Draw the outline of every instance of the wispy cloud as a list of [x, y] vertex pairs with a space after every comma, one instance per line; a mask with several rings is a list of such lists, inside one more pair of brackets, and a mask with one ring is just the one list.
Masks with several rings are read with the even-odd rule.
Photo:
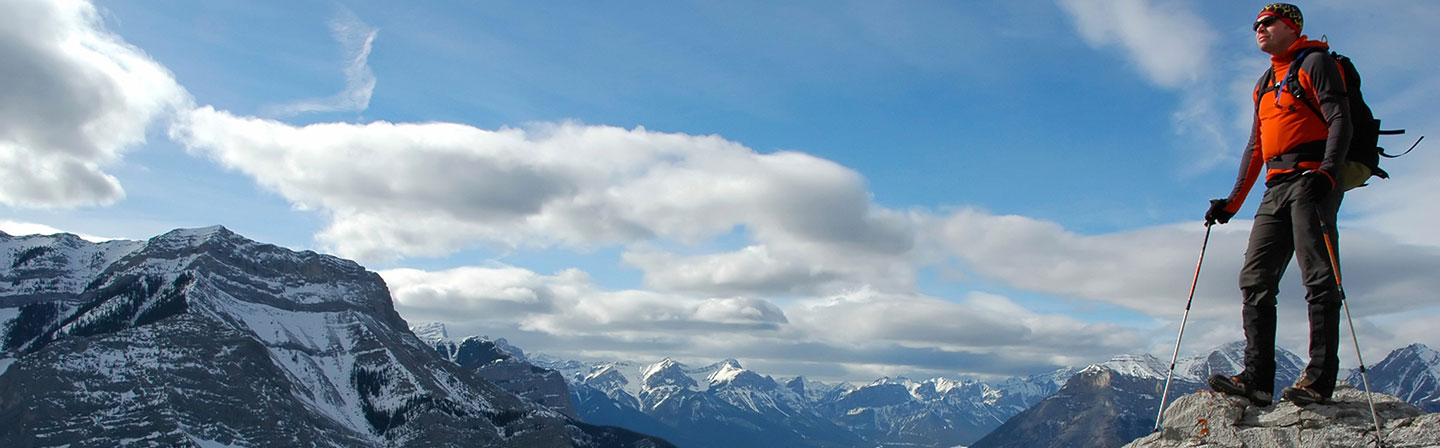
[[1219, 69], [1214, 53], [1219, 36], [1200, 16], [1192, 11], [1194, 4], [1170, 0], [1058, 0], [1058, 4], [1069, 13], [1080, 36], [1092, 47], [1103, 50], [1116, 49], [1152, 85], [1177, 92], [1181, 98], [1181, 105], [1171, 114], [1174, 132], [1190, 139], [1196, 151], [1187, 151], [1182, 169], [1187, 176], [1213, 168], [1222, 162], [1232, 160], [1242, 142], [1236, 135], [1245, 131], [1236, 131], [1224, 117], [1230, 111], [1222, 109], [1230, 92], [1219, 88], [1233, 72]]
[[377, 80], [367, 62], [379, 30], [362, 21], [350, 11], [344, 10], [339, 18], [332, 20], [330, 24], [332, 35], [342, 46], [348, 57], [343, 70], [345, 81], [345, 89], [331, 96], [308, 99], [273, 107], [269, 113], [280, 116], [290, 116], [318, 112], [361, 112], [368, 108]]
[[1194, 82], [1210, 68], [1210, 49], [1217, 37], [1204, 21], [1190, 10], [1187, 3], [1164, 0], [1060, 0], [1059, 4], [1070, 13], [1081, 36], [1092, 46], [1103, 48], [1115, 46], [1154, 84], [1168, 88], [1179, 88]]

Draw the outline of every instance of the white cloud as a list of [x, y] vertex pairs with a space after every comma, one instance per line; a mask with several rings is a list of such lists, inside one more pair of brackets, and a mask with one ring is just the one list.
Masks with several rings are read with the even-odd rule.
[[594, 286], [587, 274], [571, 268], [551, 277], [512, 267], [466, 267], [437, 272], [402, 269], [382, 271], [399, 311], [412, 318], [452, 322], [485, 322], [496, 326], [516, 322], [521, 329], [563, 336], [584, 335], [609, 336], [641, 334], [656, 337], [668, 334], [689, 335], [714, 331], [738, 332], [769, 328], [786, 323], [786, 317], [778, 307], [764, 300], [741, 298], [699, 298], [635, 290], [606, 291]]
[[1194, 82], [1212, 66], [1209, 53], [1217, 36], [1202, 19], [1190, 10], [1187, 3], [1165, 0], [1059, 0], [1059, 5], [1071, 15], [1080, 34], [1091, 45], [1097, 47], [1118, 46], [1150, 81], [1162, 87], [1175, 88]]
[[170, 73], [142, 52], [104, 29], [95, 8], [85, 1], [6, 1], [0, 24], [0, 74], [0, 136], [0, 204], [36, 207], [66, 207], [114, 203], [125, 195], [118, 180], [102, 168], [119, 161], [126, 149], [144, 141], [147, 125], [169, 112], [189, 104], [188, 95], [175, 81]]
[[172, 130], [172, 136], [194, 151], [208, 155], [227, 167], [244, 173], [303, 208], [324, 211], [332, 223], [319, 237], [342, 255], [364, 259], [445, 255], [475, 244], [540, 247], [559, 244], [573, 247], [640, 242], [656, 238], [693, 244], [743, 226], [759, 241], [791, 247], [811, 245], [892, 256], [904, 254], [912, 243], [907, 218], [872, 206], [859, 174], [829, 161], [791, 151], [763, 155], [721, 138], [562, 123], [491, 131], [453, 123], [395, 124], [390, 123], [291, 125], [277, 121], [240, 117], [205, 106], [185, 116]]
[[[938, 243], [964, 262], [967, 270], [986, 278], [1002, 281], [1013, 287], [1080, 301], [1090, 300], [1111, 303], [1152, 316], [1180, 317], [1203, 245], [1207, 247], [1195, 296], [1203, 314], [1211, 313], [1219, 305], [1238, 304], [1238, 274], [1248, 236], [1250, 221], [1240, 220], [1214, 227], [1207, 242], [1200, 221], [1172, 226], [1151, 227], [1099, 235], [1078, 235], [1054, 223], [1021, 216], [995, 216], [965, 208], [943, 218]], [[1340, 246], [1342, 270], [1346, 276], [1348, 297], [1386, 305], [1367, 312], [1376, 314], [1427, 306], [1425, 291], [1440, 291], [1440, 280], [1421, 273], [1440, 269], [1440, 252], [1414, 247], [1366, 229], [1342, 227]], [[1281, 289], [1298, 300], [1302, 295], [1293, 264]]]
[[[1188, 286], [1203, 239], [1203, 227], [1196, 223], [1194, 229], [1170, 228], [1150, 228], [1107, 235], [1089, 236], [1072, 233], [1056, 223], [1015, 215], [996, 216], [970, 209], [961, 209], [939, 219], [935, 226], [937, 243], [965, 263], [965, 269], [984, 278], [1000, 280], [1016, 288], [1053, 294], [1073, 299], [1105, 301], [1152, 314], [1164, 313], [1163, 299]], [[1216, 234], [1210, 242], [1210, 252], [1236, 251], [1235, 233], [1217, 228], [1225, 237]]]
[[1133, 346], [1136, 332], [1114, 325], [1085, 323], [1063, 315], [1042, 315], [1022, 307], [1002, 296], [977, 293], [958, 303], [923, 296], [888, 294], [867, 290], [800, 303], [788, 313], [808, 335], [836, 343], [865, 345], [891, 343], [934, 347], [945, 350], [999, 354], [1008, 351], [1028, 355], [1040, 354], [1053, 359], [1095, 356], [1099, 353], [1117, 353]]
[[[20, 222], [8, 220], [0, 220], [0, 230], [13, 236], [32, 235], [51, 235], [61, 233], [73, 233], [43, 224], [27, 222]], [[103, 242], [117, 239], [118, 238], [102, 237], [86, 234], [76, 234], [83, 239], [92, 242]]]
[[282, 116], [289, 116], [314, 112], [360, 112], [368, 108], [377, 80], [368, 64], [374, 41], [378, 34], [378, 29], [363, 22], [352, 12], [344, 10], [339, 18], [332, 20], [330, 24], [332, 35], [342, 46], [348, 57], [344, 69], [345, 89], [329, 97], [309, 99], [274, 107], [272, 113]]
[[823, 361], [861, 372], [883, 363], [898, 371], [1020, 373], [1105, 357], [1134, 348], [1137, 332], [1118, 325], [1083, 322], [1065, 315], [1033, 313], [1004, 297], [979, 293], [959, 303], [911, 294], [883, 293], [868, 289], [804, 300], [783, 307], [763, 299], [732, 297], [704, 298], [639, 290], [606, 290], [595, 285], [586, 274], [572, 269], [548, 276], [513, 267], [465, 267], [436, 272], [402, 269], [382, 271], [399, 311], [410, 321], [442, 321], [457, 328], [480, 328], [504, 332], [505, 337], [531, 351], [574, 354], [580, 352], [609, 351], [611, 356], [631, 357], [721, 354], [779, 366]]
[[625, 262], [645, 272], [645, 285], [656, 290], [718, 295], [760, 295], [765, 296], [822, 295], [866, 286], [888, 291], [913, 291], [916, 263], [908, 253], [889, 254], [860, 250], [833, 244], [808, 244], [787, 239], [768, 245], [753, 245], [731, 252], [684, 256], [663, 252], [631, 251], [622, 255]]
[[810, 264], [793, 259], [783, 259], [773, 256], [765, 246], [752, 246], [727, 254], [712, 254], [683, 257], [664, 252], [648, 253], [634, 252], [623, 254], [626, 262], [646, 272], [645, 284], [649, 287], [664, 291], [700, 291], [721, 294], [794, 294], [812, 291], [825, 284], [841, 280], [841, 273], [827, 271], [823, 266]]

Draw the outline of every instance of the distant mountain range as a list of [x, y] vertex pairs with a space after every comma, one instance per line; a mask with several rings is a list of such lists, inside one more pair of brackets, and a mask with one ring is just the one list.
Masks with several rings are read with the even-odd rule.
[[[752, 446], [837, 447], [862, 446], [1115, 446], [1150, 432], [1168, 365], [1150, 355], [1121, 355], [1103, 363], [990, 383], [966, 378], [881, 378], [863, 385], [773, 377], [746, 369], [736, 359], [695, 367], [670, 359], [645, 364], [625, 361], [581, 362], [528, 354], [503, 340], [480, 337], [452, 338], [441, 325], [421, 324], [411, 328], [399, 317], [379, 276], [350, 261], [311, 252], [296, 252], [246, 239], [222, 227], [177, 230], [145, 241], [88, 242], [69, 234], [15, 237], [0, 232], [0, 438], [9, 446], [548, 446], [719, 447]], [[1368, 370], [1371, 387], [1434, 413], [1440, 405], [1440, 353], [1418, 344], [1398, 349]], [[1232, 343], [1177, 363], [1171, 398], [1195, 391], [1210, 373], [1233, 373], [1240, 364], [1242, 343]], [[1290, 383], [1304, 364], [1294, 353], [1279, 352], [1280, 386]], [[1344, 375], [1359, 386], [1359, 374]]]
[[[474, 337], [447, 344], [502, 347], [508, 362], [526, 361], [563, 376], [579, 418], [593, 423], [618, 426], [660, 436], [684, 447], [738, 446], [766, 440], [781, 440], [784, 446], [967, 446], [979, 447], [1116, 446], [1151, 432], [1169, 364], [1150, 355], [1122, 355], [1081, 369], [1067, 368], [1029, 377], [1015, 377], [993, 385], [978, 380], [882, 378], [865, 385], [830, 384], [797, 378], [773, 378], [743, 368], [736, 359], [694, 368], [671, 359], [651, 364], [628, 362], [578, 362], [541, 355], [529, 357], [503, 340]], [[1397, 351], [1369, 371], [1376, 392], [1402, 396], [1417, 406], [1434, 405], [1440, 396], [1434, 389], [1440, 366], [1434, 351], [1417, 344]], [[1231, 374], [1242, 368], [1244, 342], [1238, 341], [1215, 348], [1204, 355], [1178, 360], [1171, 387], [1170, 400], [1203, 388], [1203, 380], [1212, 373]], [[1282, 349], [1277, 352], [1278, 386], [1291, 384], [1304, 366], [1304, 360]]]
[[[451, 340], [440, 325], [426, 323], [412, 328], [432, 345], [456, 358], [494, 358], [493, 365], [527, 362], [563, 377], [559, 382], [568, 387], [574, 410], [581, 420], [596, 424], [624, 427], [664, 438], [684, 447], [782, 446], [959, 446], [973, 442], [1025, 408], [1057, 390], [1074, 370], [1063, 370], [1027, 378], [1014, 378], [994, 386], [975, 380], [883, 378], [858, 387], [847, 383], [829, 384], [800, 377], [775, 379], [746, 369], [733, 359], [695, 368], [668, 358], [652, 365], [624, 361], [588, 363], [557, 359], [543, 355], [531, 358], [501, 339], [473, 337]], [[527, 388], [553, 390], [555, 379], [549, 386]], [[488, 378], [485, 367], [475, 369]]]

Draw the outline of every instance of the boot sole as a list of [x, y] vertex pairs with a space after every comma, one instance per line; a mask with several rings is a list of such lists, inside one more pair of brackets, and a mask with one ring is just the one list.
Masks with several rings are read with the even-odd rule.
[[1274, 403], [1269, 399], [1261, 399], [1255, 396], [1258, 392], [1248, 390], [1244, 387], [1236, 384], [1231, 378], [1219, 375], [1213, 375], [1206, 381], [1213, 391], [1229, 396], [1243, 398], [1251, 402], [1251, 404], [1261, 407], [1267, 407]]
[[1324, 397], [1317, 397], [1315, 393], [1291, 386], [1286, 388], [1282, 392], [1282, 399], [1289, 401], [1299, 406], [1307, 406], [1313, 404], [1322, 404], [1328, 402]]

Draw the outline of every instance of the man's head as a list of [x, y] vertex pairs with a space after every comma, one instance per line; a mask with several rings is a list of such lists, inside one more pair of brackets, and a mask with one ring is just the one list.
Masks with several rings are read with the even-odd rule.
[[1303, 16], [1297, 6], [1285, 3], [1273, 3], [1264, 7], [1258, 15], [1253, 25], [1256, 35], [1257, 43], [1262, 51], [1274, 55], [1279, 55], [1289, 48], [1300, 37], [1300, 33], [1303, 28]]

